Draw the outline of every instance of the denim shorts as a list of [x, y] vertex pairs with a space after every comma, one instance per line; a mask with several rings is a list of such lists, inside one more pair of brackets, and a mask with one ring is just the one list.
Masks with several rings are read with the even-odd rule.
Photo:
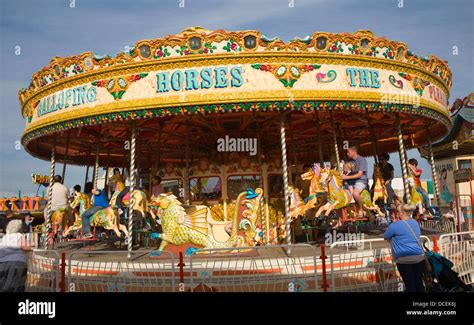
[[354, 185], [354, 188], [359, 190], [361, 191], [365, 189], [367, 185], [366, 184], [365, 182], [361, 181], [358, 180]]

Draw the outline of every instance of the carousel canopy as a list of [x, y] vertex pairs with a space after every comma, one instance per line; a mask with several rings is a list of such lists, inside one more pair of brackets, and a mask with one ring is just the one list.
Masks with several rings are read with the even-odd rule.
[[[439, 159], [472, 154], [474, 153], [474, 93], [471, 93], [463, 99], [457, 99], [452, 106], [451, 110], [453, 121], [453, 125], [447, 136], [432, 145], [433, 155], [435, 159]], [[421, 156], [428, 158], [429, 156], [429, 150], [426, 146], [420, 149]]]
[[353, 34], [317, 32], [304, 39], [295, 39], [286, 43], [277, 38], [269, 38], [253, 30], [241, 31], [207, 30], [195, 27], [163, 38], [139, 41], [127, 51], [114, 56], [98, 56], [91, 52], [64, 58], [54, 57], [48, 66], [34, 74], [28, 88], [19, 90], [20, 110], [27, 123], [21, 141], [30, 154], [43, 159], [49, 159], [52, 145], [56, 146], [56, 160], [82, 165], [92, 163], [98, 146], [101, 165], [126, 166], [131, 128], [138, 130], [139, 167], [147, 167], [157, 159], [179, 162], [185, 160], [184, 149], [188, 143], [190, 158], [211, 157], [218, 159], [217, 140], [225, 136], [260, 138], [259, 147], [265, 157], [279, 154], [279, 119], [281, 114], [287, 115], [287, 142], [290, 156], [310, 161], [329, 160], [333, 150], [333, 135], [341, 144], [358, 145], [362, 153], [370, 156], [373, 152], [372, 139], [376, 138], [378, 153], [398, 150], [396, 119], [400, 118], [406, 148], [418, 147], [427, 143], [429, 134], [433, 141], [446, 135], [452, 125], [447, 105], [451, 83], [451, 73], [446, 62], [434, 56], [419, 57], [409, 51], [406, 44], [376, 36], [369, 31], [359, 31]]

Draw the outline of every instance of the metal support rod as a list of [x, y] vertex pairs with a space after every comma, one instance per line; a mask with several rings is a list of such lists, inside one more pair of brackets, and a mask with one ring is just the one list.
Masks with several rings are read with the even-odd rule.
[[[257, 143], [257, 150], [259, 170], [259, 185], [262, 191], [264, 187], [263, 166], [262, 158], [261, 143], [261, 137], [260, 126], [258, 120], [258, 112], [256, 115]], [[268, 226], [266, 222], [264, 207], [265, 201], [265, 193], [263, 193], [262, 198], [260, 202], [260, 214], [262, 229], [262, 241], [265, 246], [268, 241]]]
[[65, 154], [64, 158], [64, 162], [62, 172], [62, 179], [64, 185], [66, 169], [67, 165], [68, 154], [70, 139], [70, 135], [71, 131], [69, 131], [68, 134], [66, 142]]
[[336, 162], [337, 169], [339, 169], [340, 161], [339, 150], [338, 146], [337, 137], [336, 133], [334, 120], [331, 112], [330, 111], [330, 116], [332, 128], [333, 132], [332, 131], [333, 137], [333, 142], [335, 154]]
[[[89, 169], [90, 165], [88, 163], [86, 166], [86, 171], [84, 185], [84, 189], [85, 189], [87, 182], [89, 174]], [[89, 151], [87, 156], [89, 157], [90, 155], [90, 151]]]
[[428, 126], [426, 124], [426, 131], [428, 136], [428, 140], [429, 144], [428, 143], [429, 157], [429, 161], [431, 169], [433, 181], [435, 198], [438, 206], [440, 205], [440, 191], [437, 172], [435, 167], [435, 163], [433, 151], [432, 146], [432, 141]]
[[99, 170], [99, 161], [100, 143], [100, 138], [96, 149], [96, 155], [94, 168], [93, 177], [93, 188], [97, 189], [98, 178]]
[[288, 127], [290, 142], [291, 143], [290, 148], [290, 152], [293, 159], [288, 159], [290, 162], [288, 170], [290, 176], [289, 179], [291, 185], [294, 185], [295, 182], [293, 170], [297, 170], [297, 165], [296, 152], [294, 146], [294, 137], [292, 125], [292, 118], [291, 113], [288, 117]]
[[317, 125], [315, 126], [317, 126], [318, 150], [318, 159], [320, 163], [321, 166], [324, 166], [324, 160], [322, 143], [321, 126], [321, 122], [319, 118], [319, 113], [320, 112], [316, 111], [316, 116], [317, 122], [316, 120]]
[[110, 166], [110, 143], [107, 152], [106, 170], [105, 174], [104, 189], [104, 190], [107, 189], [107, 192], [106, 195], [108, 199], [109, 190], [108, 185], [108, 179], [109, 175], [108, 174]]
[[[282, 162], [283, 176], [285, 203], [285, 210], [286, 232], [286, 241], [288, 245], [291, 245], [291, 228], [290, 211], [289, 192], [288, 185], [289, 187], [288, 180], [288, 174], [287, 151], [286, 146], [285, 123], [285, 116], [282, 111], [280, 118], [280, 138], [281, 142]], [[287, 254], [290, 255], [291, 253], [291, 248], [287, 248]]]
[[47, 218], [45, 223], [46, 227], [43, 227], [44, 248], [48, 250], [49, 242], [49, 235], [51, 231], [52, 227], [51, 223], [52, 217], [52, 206], [51, 208], [52, 200], [52, 194], [53, 190], [52, 188], [54, 184], [55, 168], [55, 155], [56, 151], [55, 142], [54, 140], [51, 151], [50, 170], [50, 177], [48, 191], [48, 195]]
[[374, 161], [377, 166], [379, 162], [378, 159], [379, 154], [377, 145], [376, 134], [375, 129], [371, 122], [369, 112], [368, 114], [368, 109], [366, 109], [367, 119], [367, 121], [369, 129], [371, 136], [371, 140], [373, 148], [374, 157]]
[[133, 193], [135, 189], [136, 183], [136, 168], [135, 164], [136, 146], [136, 130], [134, 126], [131, 131], [130, 166], [130, 185], [129, 189], [130, 193], [130, 199], [128, 216], [128, 230], [129, 234], [128, 241], [128, 258], [130, 259], [132, 255], [133, 243], [133, 217], [134, 215], [133, 210], [134, 200]]
[[410, 192], [408, 180], [408, 174], [407, 165], [406, 154], [404, 146], [403, 137], [399, 115], [397, 114], [396, 122], [397, 124], [397, 134], [399, 149], [400, 162], [401, 166], [403, 182], [404, 186], [405, 200], [406, 203], [410, 202]]
[[[185, 143], [185, 182], [184, 187], [185, 191], [184, 196], [185, 203], [188, 205], [190, 204], [190, 196], [189, 175], [189, 167], [190, 169], [189, 162], [189, 136], [190, 135], [186, 134]], [[188, 132], [188, 128], [189, 124], [186, 124], [186, 133]]]

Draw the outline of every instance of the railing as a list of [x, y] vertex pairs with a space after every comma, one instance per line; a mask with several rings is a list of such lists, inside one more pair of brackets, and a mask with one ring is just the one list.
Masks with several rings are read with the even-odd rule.
[[438, 241], [439, 253], [453, 262], [453, 270], [457, 272], [463, 281], [468, 284], [474, 284], [474, 231], [466, 231], [463, 232], [441, 235]]
[[[314, 247], [307, 244], [246, 247], [234, 249], [204, 249], [193, 252], [189, 259], [190, 281], [191, 291], [243, 292], [310, 292], [319, 291], [317, 269], [317, 255]], [[290, 247], [291, 255], [285, 254]], [[232, 251], [232, 254], [223, 254]]]
[[[175, 292], [175, 280], [178, 274], [175, 265], [175, 259], [173, 254], [168, 252], [163, 252], [160, 257], [153, 258], [150, 256], [151, 250], [135, 252], [130, 260], [127, 257], [127, 251], [97, 251], [77, 252], [70, 254], [67, 263], [67, 291], [72, 292]], [[114, 255], [114, 260], [106, 259], [110, 254]], [[96, 260], [98, 256], [102, 256], [101, 261]]]
[[[375, 238], [373, 239], [366, 239], [343, 241], [338, 241], [330, 245], [329, 249], [330, 271], [330, 291], [335, 292], [390, 292], [403, 290], [402, 281], [399, 275], [391, 254], [391, 248], [390, 243], [382, 238]], [[430, 240], [427, 236], [421, 236], [421, 240], [429, 248], [433, 247]]]
[[28, 271], [26, 285], [26, 292], [54, 292], [59, 291], [60, 268], [58, 251], [50, 250], [46, 250], [36, 249], [28, 253]]
[[454, 220], [446, 219], [442, 219], [438, 220], [419, 220], [420, 228], [430, 230], [448, 233], [452, 233], [456, 231], [456, 227], [455, 222]]
[[[158, 257], [150, 256], [151, 250], [135, 251], [129, 261], [126, 251], [76, 251], [69, 254], [52, 250], [35, 250], [30, 255], [28, 269], [27, 291], [104, 292], [127, 292], [131, 291], [146, 292], [171, 292], [175, 291], [208, 292], [390, 292], [403, 290], [403, 285], [391, 255], [390, 243], [380, 238], [375, 239], [339, 241], [327, 246], [316, 247], [306, 244], [247, 247], [227, 249], [203, 249], [195, 251], [189, 256], [177, 259], [171, 252], [164, 252]], [[439, 252], [454, 263], [454, 269], [466, 283], [474, 283], [474, 232], [461, 232], [433, 237], [433, 243], [427, 236], [420, 236], [428, 248]]]

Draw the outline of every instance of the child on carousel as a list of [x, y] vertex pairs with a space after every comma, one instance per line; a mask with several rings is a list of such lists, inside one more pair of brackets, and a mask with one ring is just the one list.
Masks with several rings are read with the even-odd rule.
[[[349, 176], [354, 175], [355, 173], [354, 169], [355, 165], [353, 161], [347, 161], [349, 162], [345, 162], [343, 166], [343, 174]], [[354, 184], [355, 186], [356, 179], [347, 179], [349, 180], [344, 180], [344, 185], [343, 183], [344, 189], [349, 190], [349, 191], [352, 195]]]
[[418, 162], [416, 159], [412, 158], [413, 159], [409, 159], [408, 163], [409, 173], [413, 176], [414, 182], [415, 190], [422, 195], [424, 205], [427, 211], [433, 215], [434, 215], [434, 213], [431, 206], [430, 201], [428, 194], [424, 189], [421, 184], [421, 179], [422, 171], [418, 166]]

